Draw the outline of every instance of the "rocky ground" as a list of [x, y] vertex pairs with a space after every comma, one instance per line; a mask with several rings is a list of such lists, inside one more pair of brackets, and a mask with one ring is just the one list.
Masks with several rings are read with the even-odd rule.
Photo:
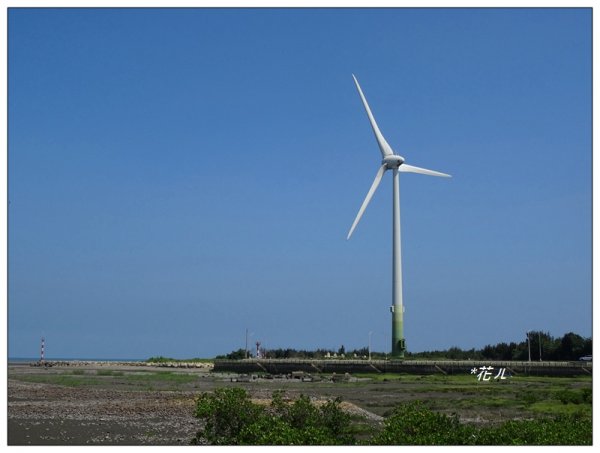
[[479, 382], [467, 372], [456, 376], [434, 375], [421, 376], [405, 375], [386, 375], [350, 376], [341, 380], [332, 375], [317, 375], [309, 379], [303, 374], [297, 379], [293, 375], [255, 376], [211, 372], [209, 368], [198, 366], [172, 368], [155, 365], [100, 363], [69, 363], [46, 367], [8, 364], [8, 445], [187, 445], [200, 428], [200, 423], [193, 415], [196, 396], [222, 386], [234, 386], [246, 389], [254, 401], [267, 404], [275, 391], [283, 391], [285, 398], [292, 400], [303, 394], [317, 402], [340, 397], [344, 409], [374, 428], [381, 426], [384, 417], [399, 404], [416, 400], [424, 401], [431, 409], [448, 414], [457, 414], [461, 422], [478, 425], [497, 424], [508, 420], [525, 419], [573, 410], [592, 410], [583, 404], [567, 406], [556, 399], [563, 394], [578, 394], [584, 389], [593, 387], [591, 377], [563, 378], [517, 377], [500, 382]]
[[[248, 385], [244, 384], [231, 384], [233, 377], [225, 375], [212, 376], [205, 372], [194, 370], [177, 370], [177, 373], [192, 375], [196, 378], [192, 383], [176, 384], [174, 390], [165, 389], [164, 382], [141, 379], [160, 372], [162, 368], [149, 368], [139, 372], [139, 367], [101, 364], [79, 364], [75, 366], [47, 368], [24, 365], [9, 368], [8, 391], [8, 445], [187, 445], [200, 427], [199, 422], [193, 415], [195, 399], [202, 391], [210, 390], [219, 385]], [[350, 413], [361, 416], [373, 423], [379, 423], [383, 418], [345, 400], [341, 406]], [[273, 385], [270, 381], [267, 387], [248, 387], [254, 402], [268, 404], [273, 391]], [[65, 376], [71, 378], [81, 378], [81, 385], [61, 385], [45, 382], [31, 382], [27, 380], [55, 380]], [[288, 389], [290, 397], [297, 397], [302, 391], [302, 385], [297, 382], [280, 381], [276, 386], [296, 385], [300, 387]], [[125, 379], [132, 376], [140, 376], [140, 381]], [[149, 391], [141, 388], [150, 386], [155, 388]], [[325, 399], [312, 395], [318, 400]]]
[[8, 445], [187, 445], [198, 428], [198, 422], [193, 416], [194, 392], [142, 391], [129, 391], [92, 388], [75, 388], [8, 380]]

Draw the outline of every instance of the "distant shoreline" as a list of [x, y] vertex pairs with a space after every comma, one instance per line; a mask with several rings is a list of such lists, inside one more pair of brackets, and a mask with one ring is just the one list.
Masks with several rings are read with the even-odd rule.
[[[127, 359], [105, 358], [45, 358], [44, 361], [49, 362], [144, 362], [148, 359]], [[40, 358], [9, 357], [7, 360], [8, 363], [25, 363], [36, 362], [40, 361]]]
[[152, 361], [136, 359], [135, 360], [117, 359], [46, 359], [42, 360], [34, 358], [29, 359], [25, 358], [9, 358], [7, 365], [12, 368], [31, 367], [41, 367], [45, 368], [60, 367], [78, 367], [125, 368], [132, 367], [136, 368], [143, 367], [174, 368], [184, 368], [193, 369], [212, 370], [214, 365], [212, 361], [182, 361], [178, 360], [168, 361]]

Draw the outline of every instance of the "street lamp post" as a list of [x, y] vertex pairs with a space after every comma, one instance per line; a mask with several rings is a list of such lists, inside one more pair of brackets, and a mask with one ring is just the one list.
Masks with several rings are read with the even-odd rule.
[[248, 342], [250, 337], [253, 337], [254, 333], [255, 332], [248, 332], [248, 328], [246, 328], [246, 332], [245, 347], [245, 356], [246, 360], [250, 355], [248, 347]]

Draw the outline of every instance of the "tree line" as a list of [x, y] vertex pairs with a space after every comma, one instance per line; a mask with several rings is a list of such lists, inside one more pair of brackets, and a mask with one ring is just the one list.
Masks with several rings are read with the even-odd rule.
[[[492, 345], [487, 345], [480, 349], [473, 348], [465, 350], [455, 346], [445, 350], [438, 350], [418, 352], [406, 352], [405, 359], [439, 359], [462, 360], [494, 360], [537, 361], [541, 360], [556, 361], [571, 361], [592, 354], [592, 339], [583, 337], [573, 332], [566, 333], [561, 337], [554, 337], [547, 332], [537, 331], [531, 331], [521, 342], [502, 342]], [[343, 345], [336, 350], [320, 348], [315, 350], [308, 350], [289, 348], [280, 348], [261, 351], [262, 357], [280, 359], [320, 359], [331, 358], [364, 359], [370, 357], [375, 360], [389, 358], [388, 354], [380, 352], [370, 351], [366, 347], [348, 350]], [[234, 360], [252, 357], [251, 352], [241, 348], [226, 355], [219, 355], [215, 359], [227, 359]]]
[[592, 355], [592, 339], [583, 337], [572, 332], [567, 333], [560, 337], [554, 337], [547, 332], [537, 331], [531, 331], [521, 342], [502, 342], [492, 345], [487, 345], [480, 349], [463, 350], [457, 347], [452, 347], [447, 350], [437, 351], [428, 351], [416, 353], [409, 353], [407, 357], [432, 359], [437, 358], [443, 358], [459, 360], [492, 360], [537, 361], [541, 360], [556, 361], [569, 361], [578, 360], [581, 356]]

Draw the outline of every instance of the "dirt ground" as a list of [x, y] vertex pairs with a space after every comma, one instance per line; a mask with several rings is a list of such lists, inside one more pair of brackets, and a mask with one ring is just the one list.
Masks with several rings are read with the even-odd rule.
[[[155, 367], [132, 367], [116, 364], [64, 366], [49, 368], [8, 364], [8, 445], [187, 445], [199, 428], [199, 422], [193, 415], [195, 399], [200, 393], [224, 386], [239, 386], [246, 389], [254, 400], [267, 402], [275, 390], [283, 390], [285, 396], [293, 399], [303, 394], [320, 401], [338, 397], [342, 399], [344, 408], [376, 425], [399, 403], [417, 399], [429, 402], [431, 407], [441, 412], [457, 413], [462, 421], [470, 423], [491, 423], [517, 418], [528, 418], [532, 414], [520, 406], [518, 393], [536, 387], [536, 383], [508, 382], [503, 386], [493, 384], [478, 386], [475, 379], [465, 376], [462, 380], [447, 382], [440, 376], [407, 376], [390, 379], [374, 379], [366, 377], [354, 377], [336, 382], [324, 375], [316, 383], [283, 377], [268, 379], [247, 377], [241, 380], [237, 375], [217, 374], [195, 369], [166, 369]], [[578, 382], [569, 386], [592, 385]]]
[[187, 444], [197, 429], [197, 421], [193, 416], [194, 394], [190, 392], [135, 391], [64, 387], [55, 385], [23, 382], [8, 379], [8, 445], [174, 445]]
[[[199, 428], [199, 421], [193, 417], [195, 398], [202, 392], [211, 390], [218, 386], [233, 385], [247, 387], [255, 401], [267, 403], [276, 388], [287, 387], [286, 395], [292, 398], [306, 392], [306, 386], [287, 380], [268, 381], [237, 382], [238, 375], [214, 374], [193, 370], [166, 371], [162, 368], [152, 367], [126, 367], [119, 365], [86, 366], [43, 368], [20, 364], [9, 366], [8, 393], [8, 445], [187, 445]], [[342, 406], [348, 411], [379, 422], [382, 418], [345, 401]], [[167, 374], [192, 376], [193, 381], [172, 384], [156, 377]], [[50, 383], [64, 377], [80, 379], [81, 383], [69, 380], [63, 385]], [[27, 380], [42, 381], [49, 382], [31, 382]]]

